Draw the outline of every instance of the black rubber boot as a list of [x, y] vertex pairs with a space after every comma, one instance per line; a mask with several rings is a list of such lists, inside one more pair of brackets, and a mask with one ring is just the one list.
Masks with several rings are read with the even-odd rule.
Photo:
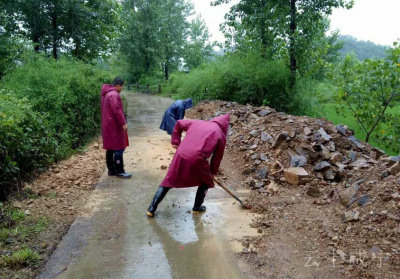
[[115, 176], [117, 173], [115, 169], [114, 154], [114, 150], [107, 150], [106, 153], [106, 162], [108, 171], [108, 175], [111, 176]]
[[115, 165], [116, 173], [117, 177], [122, 178], [123, 178], [127, 179], [132, 177], [132, 174], [128, 173], [125, 172], [124, 167], [124, 161], [122, 156], [120, 157], [115, 157]]
[[168, 192], [171, 188], [159, 186], [159, 187], [148, 209], [147, 214], [150, 217], [154, 217], [154, 215], [156, 211], [158, 206], [164, 198]]
[[193, 214], [198, 214], [203, 212], [206, 211], [206, 207], [201, 205], [205, 202], [204, 201], [209, 187], [205, 185], [200, 185], [202, 186], [199, 186], [196, 194], [194, 206], [192, 210], [193, 210]]

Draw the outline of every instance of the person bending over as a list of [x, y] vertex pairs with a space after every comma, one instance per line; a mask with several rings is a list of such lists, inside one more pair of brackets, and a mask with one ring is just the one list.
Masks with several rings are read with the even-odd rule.
[[178, 100], [176, 101], [165, 111], [164, 116], [162, 122], [160, 126], [160, 129], [166, 131], [170, 136], [172, 133], [175, 125], [178, 120], [184, 119], [185, 114], [185, 110], [189, 109], [189, 108], [193, 107], [193, 103], [191, 98], [190, 98], [186, 100]]
[[[206, 207], [202, 205], [206, 196], [208, 189], [214, 187], [213, 177], [217, 174], [220, 164], [223, 158], [226, 143], [226, 139], [229, 126], [230, 117], [228, 114], [220, 116], [209, 121], [197, 120], [178, 120], [172, 134], [172, 138], [171, 143], [177, 151], [172, 161], [165, 179], [161, 183], [147, 211], [148, 216], [153, 217], [160, 203], [171, 188], [183, 188], [199, 186], [197, 192], [193, 209], [193, 213], [200, 213], [205, 211]], [[186, 135], [181, 142], [181, 133], [186, 130]], [[210, 163], [207, 161], [211, 158]]]

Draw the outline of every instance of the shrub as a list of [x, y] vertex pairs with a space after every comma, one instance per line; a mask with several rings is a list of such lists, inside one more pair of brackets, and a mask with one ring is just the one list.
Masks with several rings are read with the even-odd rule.
[[200, 68], [192, 70], [189, 74], [179, 73], [172, 74], [169, 81], [165, 85], [164, 93], [171, 94], [177, 98], [185, 98], [192, 97], [195, 102], [206, 99], [217, 99], [229, 101], [233, 101], [244, 104], [249, 103], [253, 105], [268, 105], [280, 111], [284, 111], [294, 113], [302, 113], [301, 108], [298, 104], [302, 97], [294, 93], [289, 93], [289, 82], [290, 72], [287, 66], [281, 61], [269, 61], [262, 58], [257, 54], [253, 54], [243, 55], [234, 53], [213, 62], [201, 66]]
[[101, 120], [100, 115], [100, 91], [102, 83], [110, 83], [112, 78], [108, 73], [96, 70], [90, 65], [70, 59], [62, 59], [58, 61], [38, 55], [29, 55], [22, 61], [22, 65], [18, 67], [4, 78], [1, 84], [0, 95], [0, 186], [3, 190], [0, 195], [4, 194], [4, 190], [19, 181], [26, 178], [34, 170], [45, 166], [70, 155], [73, 150], [84, 144], [98, 132]]

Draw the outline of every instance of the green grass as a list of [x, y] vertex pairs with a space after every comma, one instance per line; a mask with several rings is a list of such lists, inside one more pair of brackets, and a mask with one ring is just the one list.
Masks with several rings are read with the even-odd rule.
[[[347, 125], [351, 129], [355, 131], [355, 136], [359, 139], [364, 141], [366, 137], [366, 134], [356, 120], [352, 115], [349, 110], [342, 112], [338, 114], [336, 109], [338, 105], [334, 103], [325, 103], [321, 104], [322, 108], [316, 116], [325, 118], [330, 121], [336, 125], [341, 124]], [[385, 145], [378, 141], [372, 139], [369, 143], [373, 146], [385, 150], [389, 154], [394, 155], [398, 155], [392, 150], [388, 149]], [[388, 113], [400, 114], [400, 106], [388, 109]], [[374, 133], [375, 133], [380, 131], [376, 129]]]
[[11, 268], [15, 269], [20, 268], [26, 266], [31, 266], [36, 264], [40, 261], [40, 257], [38, 253], [28, 248], [24, 248], [16, 251], [11, 254], [10, 256], [4, 255], [0, 258], [0, 263], [2, 266]]

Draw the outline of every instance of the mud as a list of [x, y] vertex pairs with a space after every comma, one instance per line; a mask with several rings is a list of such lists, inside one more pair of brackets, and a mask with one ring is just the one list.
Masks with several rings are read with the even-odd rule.
[[44, 271], [38, 278], [211, 278], [246, 278], [238, 269], [238, 260], [233, 254], [242, 250], [241, 244], [236, 241], [245, 235], [256, 236], [258, 230], [250, 228], [249, 224], [255, 215], [245, 210], [222, 190], [216, 188], [209, 191], [206, 201], [207, 212], [201, 215], [193, 215], [189, 212], [193, 205], [196, 188], [180, 190], [171, 190], [159, 208], [155, 218], [148, 218], [145, 213], [149, 203], [166, 172], [161, 166], [168, 166], [174, 154], [168, 135], [158, 129], [163, 113], [173, 100], [155, 96], [125, 92], [129, 105], [129, 134], [131, 146], [127, 150], [124, 158], [127, 171], [133, 173], [133, 179], [125, 180], [109, 177], [104, 173], [93, 195], [88, 199], [86, 209], [80, 218], [76, 220], [48, 262]]

